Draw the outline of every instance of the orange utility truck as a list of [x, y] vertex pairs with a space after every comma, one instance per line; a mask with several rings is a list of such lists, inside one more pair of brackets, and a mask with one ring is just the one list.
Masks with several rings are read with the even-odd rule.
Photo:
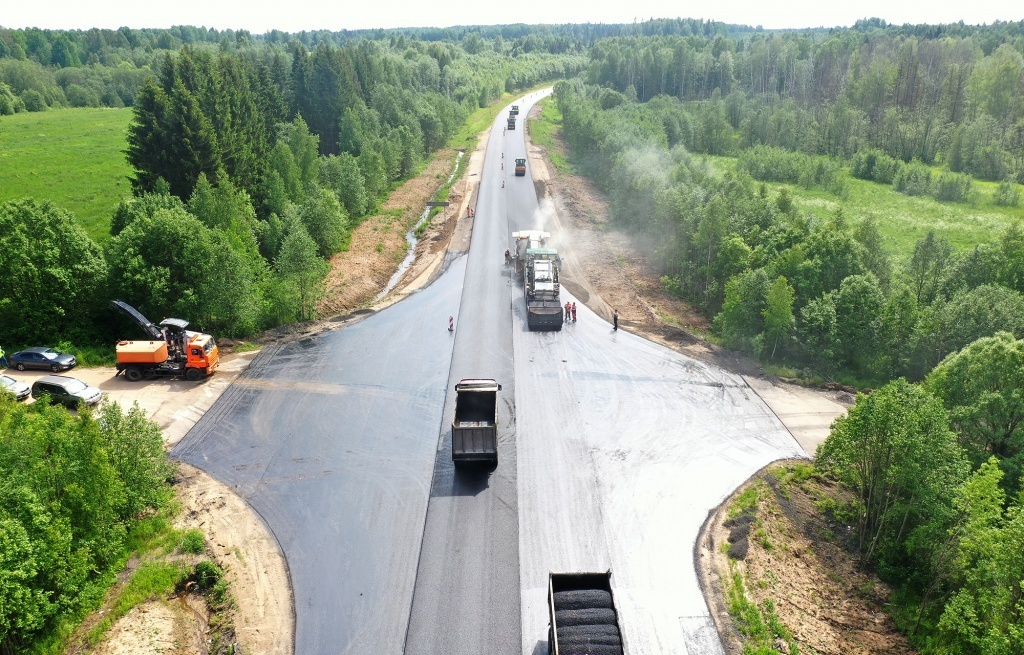
[[119, 340], [116, 345], [117, 375], [124, 373], [126, 379], [130, 381], [160, 377], [183, 377], [190, 381], [198, 381], [212, 375], [219, 364], [219, 351], [214, 338], [210, 335], [187, 330], [188, 322], [181, 319], [168, 318], [155, 325], [133, 307], [122, 301], [116, 300], [111, 303], [135, 321], [150, 338], [149, 340]]

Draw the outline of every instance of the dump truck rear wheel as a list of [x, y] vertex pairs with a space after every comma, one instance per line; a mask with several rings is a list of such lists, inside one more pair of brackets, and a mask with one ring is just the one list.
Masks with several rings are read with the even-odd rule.
[[185, 375], [186, 379], [193, 382], [198, 381], [202, 378], [202, 373], [199, 369], [195, 368], [190, 368], [186, 370]]
[[142, 371], [136, 368], [129, 368], [125, 370], [125, 377], [128, 381], [135, 382], [140, 381], [143, 376]]

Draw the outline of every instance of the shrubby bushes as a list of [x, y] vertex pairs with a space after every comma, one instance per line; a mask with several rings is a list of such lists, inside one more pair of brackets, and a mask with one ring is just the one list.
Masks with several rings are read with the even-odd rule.
[[9, 395], [0, 394], [0, 603], [0, 652], [25, 652], [36, 637], [52, 629], [65, 616], [79, 611], [84, 604], [101, 597], [111, 572], [123, 565], [129, 532], [145, 513], [163, 507], [171, 495], [168, 479], [174, 470], [164, 451], [160, 430], [137, 406], [125, 412], [115, 403], [106, 405], [97, 413], [84, 409], [78, 417], [44, 401], [28, 406], [16, 403]]
[[797, 184], [806, 189], [820, 188], [842, 197], [846, 195], [847, 191], [842, 169], [838, 163], [826, 157], [816, 157], [769, 146], [760, 145], [742, 151], [739, 155], [739, 166], [756, 180]]
[[853, 546], [864, 561], [872, 563], [882, 578], [898, 588], [892, 612], [904, 631], [926, 652], [1011, 653], [1024, 625], [1019, 611], [1020, 587], [1024, 578], [1024, 496], [1021, 485], [1024, 444], [1020, 432], [1024, 378], [1024, 342], [1005, 332], [979, 339], [945, 358], [919, 387], [899, 379], [868, 395], [859, 395], [855, 406], [835, 423], [830, 435], [817, 451], [816, 468], [853, 490], [856, 499], [845, 511], [856, 518]]

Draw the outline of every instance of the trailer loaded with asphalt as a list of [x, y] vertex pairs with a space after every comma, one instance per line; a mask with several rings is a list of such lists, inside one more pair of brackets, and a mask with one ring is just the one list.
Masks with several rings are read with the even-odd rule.
[[600, 573], [550, 573], [548, 598], [549, 610], [549, 623], [548, 655], [623, 655], [623, 645], [611, 585], [611, 571]]

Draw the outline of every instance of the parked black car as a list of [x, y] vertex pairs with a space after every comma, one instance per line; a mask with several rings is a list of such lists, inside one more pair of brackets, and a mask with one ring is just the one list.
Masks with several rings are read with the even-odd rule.
[[42, 347], [34, 347], [15, 353], [9, 357], [10, 366], [20, 371], [28, 369], [49, 370], [53, 372], [68, 370], [77, 365], [76, 359], [73, 355], [60, 352], [52, 348]]
[[77, 407], [80, 402], [89, 405], [94, 405], [102, 399], [102, 393], [98, 388], [90, 386], [78, 379], [66, 376], [50, 375], [40, 378], [33, 383], [31, 392], [34, 399], [44, 395], [49, 395], [54, 403], [61, 403], [73, 408]]

